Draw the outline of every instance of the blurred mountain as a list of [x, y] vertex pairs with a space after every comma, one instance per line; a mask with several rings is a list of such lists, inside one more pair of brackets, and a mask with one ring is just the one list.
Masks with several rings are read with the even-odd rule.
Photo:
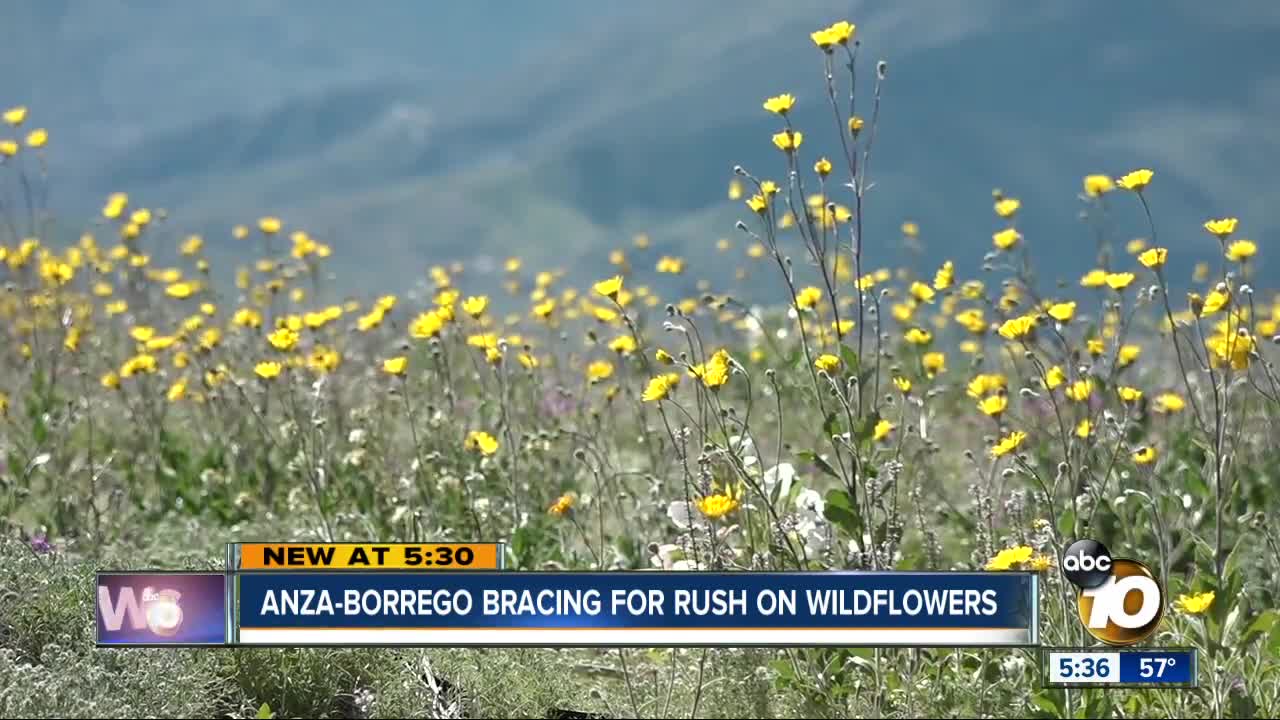
[[[31, 0], [6, 6], [0, 53], [6, 72], [0, 105], [29, 104], [33, 123], [50, 128], [51, 203], [76, 232], [110, 192], [124, 190], [139, 204], [170, 209], [173, 236], [202, 231], [221, 264], [233, 263], [241, 251], [229, 227], [272, 213], [334, 245], [339, 280], [348, 291], [403, 285], [422, 278], [430, 265], [460, 259], [483, 270], [516, 253], [536, 267], [562, 267], [583, 280], [599, 275], [607, 252], [643, 230], [655, 240], [644, 265], [663, 252], [689, 257], [695, 270], [724, 281], [740, 261], [715, 261], [714, 244], [747, 212], [724, 195], [734, 164], [782, 180], [783, 160], [768, 140], [779, 124], [759, 106], [766, 96], [790, 91], [800, 99], [793, 119], [806, 133], [806, 167], [818, 153], [840, 153], [824, 94], [821, 56], [807, 32], [843, 17], [857, 23], [862, 41], [858, 112], [869, 115], [875, 60], [889, 61], [865, 221], [871, 263], [905, 262], [897, 227], [908, 218], [920, 223], [928, 267], [950, 256], [965, 276], [975, 273], [996, 227], [989, 196], [995, 186], [1024, 200], [1019, 222], [1036, 260], [1071, 280], [1093, 263], [1095, 232], [1077, 219], [1081, 176], [1148, 166], [1157, 171], [1150, 197], [1177, 273], [1214, 256], [1215, 245], [1198, 227], [1207, 216], [1240, 215], [1243, 233], [1263, 242], [1262, 271], [1268, 272], [1266, 241], [1280, 226], [1280, 213], [1270, 200], [1280, 188], [1280, 72], [1272, 41], [1280, 27], [1280, 4], [1244, 0], [1026, 3], [1010, 0], [857, 2], [744, 0], [734, 3], [465, 2], [453, 3], [260, 0], [253, 3], [167, 3], [160, 0]], [[1146, 231], [1135, 203], [1113, 198], [1112, 232], [1119, 244]]]

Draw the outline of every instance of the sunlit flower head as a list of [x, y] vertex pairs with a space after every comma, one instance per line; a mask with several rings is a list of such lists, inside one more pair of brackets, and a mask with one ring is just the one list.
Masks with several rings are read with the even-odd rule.
[[981, 399], [989, 394], [1003, 391], [1007, 386], [1007, 378], [1001, 374], [988, 374], [984, 373], [976, 376], [971, 380], [967, 386], [967, 392], [969, 396], [975, 399]]
[[558, 498], [548, 509], [548, 513], [558, 517], [563, 516], [571, 511], [576, 501], [576, 497], [574, 493], [565, 493]]
[[395, 376], [404, 376], [407, 370], [408, 360], [407, 356], [398, 356], [384, 360], [382, 364], [382, 371], [387, 374]]
[[593, 287], [594, 292], [602, 296], [616, 299], [619, 292], [622, 288], [623, 282], [621, 275], [616, 275], [612, 277], [595, 283]]
[[927, 303], [932, 303], [937, 292], [929, 285], [919, 281], [914, 281], [910, 286], [909, 291], [913, 298], [920, 302]]
[[764, 109], [772, 113], [785, 116], [794, 106], [795, 102], [795, 98], [790, 94], [782, 94], [767, 99], [763, 104]]
[[471, 451], [476, 452], [484, 456], [490, 456], [496, 453], [499, 448], [499, 443], [493, 436], [486, 432], [477, 430], [472, 430], [467, 435], [464, 441], [464, 449]]
[[912, 327], [905, 332], [904, 336], [904, 340], [910, 344], [923, 346], [932, 342], [932, 334], [927, 330], [917, 327]]
[[1152, 269], [1158, 269], [1164, 266], [1167, 260], [1168, 249], [1161, 247], [1147, 249], [1138, 256], [1139, 262], [1145, 267]]
[[988, 571], [1004, 571], [1017, 569], [1021, 565], [1032, 560], [1034, 553], [1032, 548], [1026, 545], [1013, 547], [1002, 550], [985, 565], [984, 569]]
[[998, 250], [1008, 250], [1016, 246], [1023, 237], [1015, 228], [1007, 228], [992, 234], [993, 244]]
[[651, 378], [642, 394], [642, 401], [647, 402], [657, 402], [667, 398], [674, 389], [678, 386], [681, 376], [677, 373], [667, 373]]
[[1256, 245], [1253, 241], [1245, 239], [1240, 239], [1232, 242], [1228, 245], [1225, 254], [1226, 258], [1234, 262], [1241, 262], [1253, 257], [1256, 253], [1257, 249]]
[[830, 354], [823, 354], [814, 359], [814, 366], [818, 369], [830, 374], [835, 372], [840, 367], [840, 360], [837, 356]]
[[788, 129], [774, 134], [772, 137], [773, 144], [779, 149], [787, 153], [791, 153], [798, 149], [803, 141], [803, 132]]
[[897, 427], [887, 419], [880, 419], [876, 424], [873, 430], [873, 439], [878, 442], [883, 440]]
[[1026, 339], [1034, 329], [1036, 324], [1036, 316], [1031, 314], [1018, 317], [1012, 318], [1002, 323], [998, 330], [1000, 336], [1010, 340]]
[[1085, 274], [1080, 281], [1080, 285], [1087, 288], [1095, 288], [1103, 286], [1107, 284], [1108, 275], [1107, 271], [1100, 269], [1094, 269]]
[[1128, 404], [1134, 403], [1140, 400], [1144, 393], [1139, 389], [1127, 386], [1121, 386], [1117, 388], [1117, 394], [1122, 401]]
[[1072, 383], [1065, 392], [1066, 396], [1071, 400], [1075, 402], [1085, 402], [1091, 396], [1093, 389], [1093, 382], [1088, 379], [1083, 379]]
[[995, 201], [994, 206], [994, 210], [997, 215], [1002, 218], [1009, 218], [1014, 216], [1020, 208], [1020, 200], [1016, 198], [1002, 197]]
[[951, 260], [946, 260], [935, 273], [933, 284], [933, 289], [940, 291], [948, 289], [953, 285], [955, 277], [954, 264]]
[[1147, 465], [1153, 463], [1157, 458], [1158, 454], [1155, 448], [1151, 446], [1143, 446], [1132, 453], [1132, 458], [1135, 463], [1141, 465]]
[[734, 488], [730, 487], [723, 491], [707, 495], [697, 500], [696, 504], [700, 512], [709, 519], [714, 520], [720, 519], [736, 510], [740, 506], [741, 488], [735, 493]]
[[1231, 298], [1231, 294], [1229, 290], [1225, 288], [1211, 290], [1208, 296], [1203, 299], [1201, 309], [1199, 313], [1200, 317], [1207, 317], [1215, 314], [1221, 311], [1230, 304]]
[[1072, 301], [1053, 304], [1047, 309], [1047, 313], [1055, 320], [1060, 323], [1069, 323], [1074, 316], [1076, 307], [1076, 302]]
[[1141, 192], [1149, 185], [1153, 177], [1153, 172], [1149, 169], [1137, 169], [1126, 174], [1117, 180], [1117, 185], [1124, 189], [1136, 192]]
[[656, 265], [656, 271], [660, 273], [671, 274], [679, 274], [683, 272], [684, 266], [684, 261], [679, 258], [668, 256], [662, 256], [658, 261]]
[[1185, 402], [1181, 396], [1172, 392], [1166, 392], [1159, 395], [1155, 398], [1154, 407], [1155, 411], [1163, 414], [1171, 414], [1181, 412], [1185, 407]]
[[922, 357], [922, 366], [927, 377], [931, 379], [940, 373], [945, 371], [946, 357], [943, 353], [934, 351], [925, 353]]
[[462, 306], [463, 311], [474, 318], [478, 318], [483, 315], [488, 305], [488, 296], [472, 296], [463, 301]]
[[1114, 189], [1114, 182], [1110, 176], [1099, 174], [1093, 174], [1085, 177], [1083, 181], [1084, 192], [1090, 197], [1097, 197]]
[[265, 380], [270, 380], [274, 379], [280, 375], [283, 369], [283, 364], [273, 361], [265, 361], [256, 364], [254, 370], [256, 375]]
[[1222, 240], [1224, 240], [1234, 232], [1238, 224], [1238, 219], [1233, 217], [1228, 218], [1214, 219], [1206, 221], [1203, 226], [1206, 231]]
[[989, 416], [996, 417], [1000, 416], [1007, 408], [1008, 402], [1007, 395], [1001, 394], [995, 394], [982, 399], [978, 404], [978, 409], [985, 414]]
[[1134, 344], [1124, 344], [1117, 350], [1117, 363], [1119, 367], [1127, 367], [1137, 360], [1141, 353], [1141, 346]]
[[821, 301], [823, 293], [819, 288], [812, 286], [807, 286], [799, 291], [796, 296], [796, 303], [799, 308], [807, 310], [812, 309]]
[[1129, 286], [1135, 278], [1134, 273], [1124, 272], [1122, 273], [1108, 273], [1105, 280], [1108, 287], [1118, 292], [1123, 290]]
[[597, 360], [588, 364], [586, 368], [586, 375], [589, 382], [596, 383], [609, 378], [613, 375], [614, 367], [611, 362], [604, 360]]
[[20, 126], [25, 120], [28, 114], [28, 108], [25, 106], [15, 106], [4, 111], [2, 115], [3, 121], [7, 124], [14, 127]]
[[1180, 612], [1187, 614], [1196, 615], [1205, 613], [1212, 605], [1215, 599], [1215, 594], [1214, 590], [1195, 594], [1182, 594], [1178, 596], [1174, 603], [1175, 608]]
[[996, 445], [991, 448], [990, 453], [993, 458], [999, 458], [1015, 451], [1019, 448], [1027, 436], [1025, 432], [1019, 431], [1014, 431], [1000, 440]]

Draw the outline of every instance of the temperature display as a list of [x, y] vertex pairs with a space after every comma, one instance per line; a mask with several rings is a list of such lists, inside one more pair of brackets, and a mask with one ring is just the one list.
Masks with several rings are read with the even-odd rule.
[[1133, 686], [1195, 686], [1197, 658], [1195, 649], [1159, 649], [1143, 650], [1046, 648], [1042, 654], [1045, 685], [1058, 687], [1108, 685]]

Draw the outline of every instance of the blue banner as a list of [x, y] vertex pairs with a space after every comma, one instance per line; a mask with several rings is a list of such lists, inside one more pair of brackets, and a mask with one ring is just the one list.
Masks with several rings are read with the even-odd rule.
[[503, 572], [239, 573], [237, 599], [240, 642], [274, 644], [674, 645], [678, 644], [897, 645], [941, 646], [1032, 645], [1036, 643], [1037, 576], [1030, 573], [831, 572], [792, 573], [626, 572]]
[[1170, 683], [1194, 685], [1196, 676], [1197, 658], [1194, 649], [1181, 649], [1177, 650], [1149, 650], [1125, 652], [1120, 654], [1119, 684], [1147, 684]]

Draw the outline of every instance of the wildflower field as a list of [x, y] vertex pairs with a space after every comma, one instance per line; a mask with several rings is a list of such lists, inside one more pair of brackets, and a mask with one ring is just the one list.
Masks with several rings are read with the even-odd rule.
[[[733, 282], [666, 297], [663, 289], [700, 271], [680, 257], [658, 255], [643, 234], [620, 245], [592, 279], [527, 265], [515, 251], [499, 272], [481, 274], [447, 258], [424, 258], [422, 286], [349, 299], [328, 286], [330, 244], [295, 217], [227, 218], [226, 237], [207, 239], [181, 231], [181, 207], [162, 212], [122, 187], [93, 219], [52, 216], [44, 161], [59, 145], [40, 125], [40, 108], [9, 108], [0, 127], [0, 689], [0, 715], [554, 716], [562, 710], [621, 716], [843, 716], [1240, 717], [1280, 715], [1280, 458], [1280, 381], [1276, 369], [1280, 296], [1257, 287], [1261, 245], [1247, 238], [1248, 218], [1210, 218], [1200, 227], [1162, 227], [1160, 168], [1101, 168], [1080, 185], [1081, 253], [1096, 257], [1096, 270], [1067, 279], [1031, 262], [1038, 228], [1020, 226], [1016, 188], [994, 193], [990, 227], [949, 230], [992, 237], [980, 274], [964, 278], [950, 257], [922, 252], [916, 267], [888, 267], [876, 254], [889, 243], [924, 247], [914, 222], [893, 238], [862, 237], [863, 212], [874, 212], [875, 140], [889, 67], [859, 56], [854, 26], [842, 21], [812, 34], [816, 75], [744, 112], [769, 112], [777, 121], [772, 165], [733, 169], [727, 194], [742, 216], [738, 228], [707, 228]], [[1020, 569], [1041, 573], [1041, 635], [1045, 645], [1091, 645], [1057, 564], [1066, 544], [1087, 536], [1155, 569], [1171, 602], [1152, 645], [1199, 647], [1202, 660], [1197, 690], [1042, 690], [1035, 653], [1021, 650], [798, 649], [502, 650], [95, 650], [91, 585], [94, 569], [220, 567], [223, 544], [237, 540], [505, 540], [513, 569]], [[1194, 251], [1194, 273], [1173, 276], [1165, 236]], [[240, 267], [211, 267], [206, 245], [235, 247]]]

